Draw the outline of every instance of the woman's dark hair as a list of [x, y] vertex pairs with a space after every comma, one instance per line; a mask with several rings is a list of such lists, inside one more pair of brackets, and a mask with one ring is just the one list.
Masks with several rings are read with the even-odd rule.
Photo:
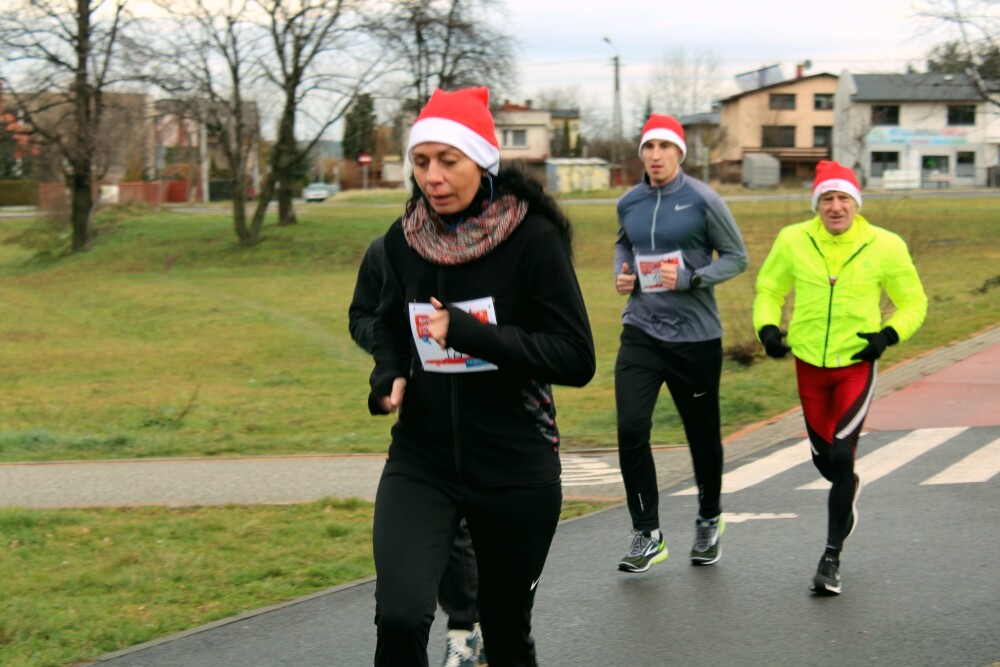
[[[481, 210], [484, 201], [490, 197], [491, 191], [494, 198], [502, 194], [510, 194], [528, 203], [528, 212], [537, 214], [552, 222], [558, 230], [571, 257], [573, 251], [572, 246], [573, 234], [571, 222], [552, 197], [545, 190], [542, 184], [534, 177], [525, 172], [522, 162], [503, 164], [497, 176], [483, 176], [481, 188], [466, 213], [460, 215], [472, 215]], [[411, 174], [411, 202], [425, 197]]]
[[572, 240], [573, 234], [571, 222], [558, 205], [554, 198], [545, 191], [543, 185], [534, 177], [526, 173], [522, 163], [518, 162], [502, 166], [499, 173], [493, 180], [494, 192], [504, 194], [509, 193], [528, 203], [528, 211], [542, 216], [549, 220], [557, 227], [572, 258]]

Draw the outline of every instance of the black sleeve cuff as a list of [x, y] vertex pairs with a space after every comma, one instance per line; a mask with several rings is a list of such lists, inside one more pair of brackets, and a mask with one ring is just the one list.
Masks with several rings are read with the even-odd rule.
[[369, 411], [372, 416], [380, 416], [388, 414], [382, 409], [375, 396], [374, 393], [370, 393], [368, 397], [368, 407]]

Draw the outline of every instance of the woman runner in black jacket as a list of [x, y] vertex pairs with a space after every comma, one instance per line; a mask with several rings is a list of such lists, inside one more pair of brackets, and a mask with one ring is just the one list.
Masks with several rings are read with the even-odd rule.
[[583, 387], [593, 376], [596, 364], [592, 333], [572, 262], [570, 223], [539, 184], [515, 169], [499, 170], [499, 151], [485, 87], [450, 92], [436, 91], [411, 129], [407, 153], [414, 167], [414, 193], [403, 214], [385, 233], [386, 276], [376, 320], [370, 407], [373, 413], [399, 412], [376, 500], [373, 540], [376, 570], [377, 665], [427, 665], [426, 649], [439, 581], [460, 519], [466, 518], [478, 560], [480, 619], [492, 667], [536, 665], [530, 618], [534, 595], [559, 517], [562, 496], [552, 383]]

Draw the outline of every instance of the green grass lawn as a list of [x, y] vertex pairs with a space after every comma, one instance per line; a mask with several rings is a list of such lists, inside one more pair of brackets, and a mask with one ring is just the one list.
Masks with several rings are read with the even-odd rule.
[[[62, 667], [191, 628], [374, 575], [371, 548], [372, 505], [354, 500], [327, 499], [296, 505], [171, 508], [74, 509], [42, 511], [0, 507], [0, 667]], [[607, 507], [608, 503], [566, 502], [561, 517], [566, 519]]]
[[[237, 247], [226, 208], [203, 214], [118, 210], [100, 218], [100, 235], [91, 251], [55, 261], [40, 259], [22, 244], [34, 221], [0, 219], [0, 461], [366, 452], [386, 449], [388, 422], [367, 416], [369, 358], [348, 338], [347, 313], [357, 265], [369, 241], [389, 225], [399, 210], [400, 193], [373, 193], [299, 207], [299, 225], [265, 228], [265, 242], [251, 250]], [[0, 666], [41, 667], [63, 665], [372, 574], [369, 505], [349, 500], [330, 500], [302, 505], [169, 509], [33, 510], [0, 508]], [[927, 322], [911, 342], [889, 349], [884, 368], [1000, 322], [1000, 219], [997, 198], [869, 200], [863, 214], [907, 239], [931, 301]], [[724, 345], [734, 358], [751, 356], [749, 365], [728, 361], [723, 375], [722, 410], [726, 434], [796, 406], [792, 363], [762, 358], [749, 323], [755, 273], [780, 226], [809, 217], [805, 194], [798, 201], [734, 202], [732, 208], [751, 250], [751, 270], [717, 289], [726, 333]], [[567, 205], [576, 228], [576, 262], [596, 339], [598, 374], [586, 388], [556, 390], [566, 448], [614, 446], [613, 368], [623, 300], [613, 289], [614, 205]], [[683, 443], [682, 428], [669, 400], [659, 401], [654, 437], [661, 444]], [[564, 506], [564, 517], [594, 510], [595, 505], [576, 503]]]
[[[265, 242], [251, 249], [238, 248], [224, 210], [210, 216], [151, 211], [135, 217], [111, 216], [90, 252], [52, 262], [36, 261], [15, 241], [30, 221], [0, 222], [0, 461], [228, 455], [381, 452], [387, 447], [387, 423], [366, 414], [370, 358], [349, 339], [346, 316], [359, 260], [368, 242], [390, 224], [397, 211], [395, 204], [362, 202], [301, 206], [298, 226], [265, 228]], [[872, 200], [864, 209], [870, 219], [902, 234], [908, 240], [931, 300], [927, 322], [911, 342], [888, 350], [884, 367], [997, 323], [1000, 311], [996, 288], [976, 291], [1000, 275], [1000, 226], [996, 198]], [[723, 378], [722, 409], [725, 434], [790, 408], [796, 401], [791, 362], [765, 361], [754, 341], [750, 318], [754, 275], [779, 227], [809, 215], [803, 201], [735, 202], [732, 207], [751, 251], [751, 270], [716, 289], [726, 332], [724, 345], [736, 357], [754, 353], [751, 366], [728, 361]], [[566, 448], [614, 446], [613, 366], [623, 301], [613, 288], [612, 246], [616, 227], [613, 204], [567, 206], [576, 227], [576, 262], [596, 340], [598, 363], [596, 378], [585, 388], [556, 388]], [[660, 445], [683, 442], [682, 429], [669, 399], [658, 405], [654, 437]]]

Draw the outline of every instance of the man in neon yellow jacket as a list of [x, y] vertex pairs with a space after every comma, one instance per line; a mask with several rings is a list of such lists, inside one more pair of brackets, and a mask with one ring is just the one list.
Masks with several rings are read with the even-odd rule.
[[[769, 357], [782, 358], [790, 351], [796, 359], [797, 384], [815, 466], [832, 484], [828, 501], [827, 544], [813, 580], [813, 590], [818, 594], [839, 594], [842, 589], [839, 567], [844, 542], [857, 525], [857, 499], [862, 484], [853, 467], [858, 439], [874, 392], [878, 359], [887, 347], [912, 337], [926, 316], [927, 300], [917, 272], [904, 241], [896, 234], [875, 226], [857, 213], [863, 198], [853, 171], [834, 162], [822, 161], [817, 165], [811, 200], [815, 218], [782, 228], [759, 272], [753, 309], [753, 326]], [[780, 328], [784, 301], [794, 289], [794, 307], [786, 336]], [[884, 323], [880, 305], [883, 288], [896, 309]]]

